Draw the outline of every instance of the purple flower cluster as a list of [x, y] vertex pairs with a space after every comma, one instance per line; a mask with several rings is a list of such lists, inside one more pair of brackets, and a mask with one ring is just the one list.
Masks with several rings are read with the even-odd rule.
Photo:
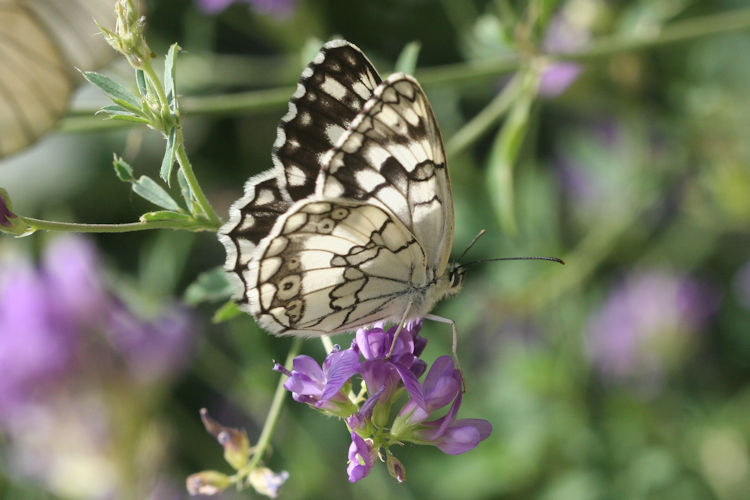
[[[394, 342], [396, 325], [387, 330], [380, 323], [369, 329], [359, 329], [350, 348], [345, 350], [333, 349], [321, 366], [308, 356], [299, 356], [294, 360], [292, 372], [277, 364], [274, 369], [289, 375], [284, 387], [292, 393], [294, 399], [328, 415], [344, 418], [351, 435], [347, 473], [352, 483], [368, 475], [383, 448], [388, 459], [389, 471], [401, 482], [405, 476], [403, 467], [390, 451], [390, 445], [407, 442], [432, 445], [449, 454], [461, 454], [474, 448], [492, 432], [490, 422], [478, 419], [456, 419], [461, 400], [462, 377], [449, 356], [442, 356], [436, 360], [428, 372], [426, 363], [419, 358], [426, 345], [427, 340], [418, 335], [421, 328], [421, 320], [408, 322]], [[406, 399], [395, 418], [391, 421], [391, 411], [405, 393]], [[355, 394], [353, 384], [355, 374], [361, 381], [361, 390]], [[441, 417], [429, 420], [432, 415], [446, 407], [448, 411]], [[427, 371], [424, 381], [420, 383], [419, 378]]]
[[[101, 271], [94, 246], [87, 240], [79, 237], [65, 237], [54, 240], [45, 250], [40, 267], [36, 268], [26, 260], [8, 257], [0, 261], [0, 366], [4, 367], [0, 382], [0, 425], [16, 415], [22, 419], [26, 407], [40, 402], [59, 385], [68, 385], [73, 380], [89, 378], [90, 373], [112, 372], [114, 377], [122, 374], [110, 360], [119, 359], [124, 369], [135, 382], [156, 381], [180, 368], [186, 360], [190, 351], [189, 318], [182, 309], [172, 308], [153, 321], [143, 321], [106, 290], [100, 277]], [[106, 358], [106, 363], [97, 362]]]

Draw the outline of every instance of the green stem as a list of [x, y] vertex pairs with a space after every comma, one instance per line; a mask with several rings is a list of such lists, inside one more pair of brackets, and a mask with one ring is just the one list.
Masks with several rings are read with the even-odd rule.
[[[286, 398], [286, 390], [283, 385], [286, 380], [286, 376], [282, 374], [277, 385], [265, 423], [254, 449], [252, 457], [246, 466], [239, 470], [233, 477], [237, 479], [243, 478], [261, 462], [269, 445], [279, 419], [284, 402]], [[287, 369], [291, 370], [293, 360], [299, 353], [304, 339], [298, 336], [293, 342], [286, 359], [284, 365]]]
[[204, 215], [218, 228], [221, 224], [221, 221], [217, 215], [202, 189], [196, 177], [186, 151], [184, 144], [184, 138], [181, 123], [178, 122], [176, 133], [176, 158], [181, 167], [182, 171], [196, 201]]
[[159, 229], [167, 229], [184, 230], [189, 229], [195, 231], [217, 231], [219, 224], [207, 223], [196, 220], [194, 224], [187, 225], [183, 222], [179, 222], [166, 220], [162, 221], [154, 221], [138, 222], [119, 224], [92, 224], [72, 223], [42, 220], [29, 217], [22, 217], [23, 221], [29, 226], [35, 230], [59, 231], [64, 232], [97, 233], [118, 233]]
[[[646, 49], [677, 42], [681, 42], [712, 35], [750, 28], [750, 7], [722, 13], [708, 15], [668, 24], [655, 34], [630, 38], [608, 37], [593, 42], [577, 52], [544, 54], [550, 59], [584, 62], [604, 58], [620, 53]], [[189, 116], [253, 114], [284, 107], [294, 89], [290, 85], [279, 88], [233, 94], [186, 98], [182, 100], [184, 113]], [[471, 83], [484, 79], [493, 78], [519, 69], [528, 59], [518, 54], [510, 54], [499, 58], [465, 62], [417, 70], [416, 77], [424, 86]], [[129, 122], [99, 120], [92, 116], [96, 110], [76, 110], [68, 115], [61, 123], [59, 129], [65, 132], [76, 132], [132, 126]], [[81, 115], [90, 116], [85, 120]]]
[[582, 50], [578, 52], [547, 54], [549, 56], [556, 59], [581, 62], [608, 57], [620, 53], [647, 49], [659, 46], [691, 40], [696, 38], [750, 28], [750, 8], [743, 8], [670, 23], [655, 33], [630, 38], [614, 37], [605, 38], [594, 42], [588, 45]]

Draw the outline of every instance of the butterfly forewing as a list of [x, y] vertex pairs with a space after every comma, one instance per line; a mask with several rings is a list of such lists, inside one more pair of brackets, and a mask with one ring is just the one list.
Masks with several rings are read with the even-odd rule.
[[323, 167], [322, 155], [334, 146], [356, 116], [381, 80], [372, 65], [358, 48], [341, 39], [326, 44], [303, 72], [295, 92], [290, 100], [287, 112], [279, 124], [272, 154], [273, 162], [279, 173], [281, 183], [289, 194], [289, 200], [298, 200], [313, 193], [318, 172]]
[[428, 265], [440, 275], [446, 268], [453, 238], [453, 202], [440, 132], [427, 98], [418, 83], [407, 75], [397, 74], [390, 77], [378, 87], [370, 100], [336, 147], [326, 155], [326, 167], [320, 174], [317, 193], [322, 196], [357, 199], [378, 205], [390, 211], [403, 222], [425, 249]]
[[335, 40], [325, 44], [316, 57], [303, 72], [296, 90], [289, 103], [288, 111], [280, 121], [272, 154], [274, 168], [249, 179], [245, 186], [245, 195], [230, 206], [230, 220], [219, 230], [219, 238], [227, 250], [226, 270], [232, 271], [233, 279], [242, 281], [240, 301], [246, 301], [244, 290], [247, 286], [242, 273], [259, 242], [268, 235], [279, 216], [285, 213], [292, 203], [313, 193], [316, 179], [322, 165], [322, 157], [334, 144], [349, 126], [381, 80], [372, 65], [357, 47], [343, 40]]
[[401, 222], [377, 206], [353, 200], [318, 200], [314, 198], [296, 203], [278, 222], [271, 234], [259, 247], [257, 257], [248, 268], [245, 281], [248, 285], [249, 310], [267, 330], [280, 334], [318, 335], [348, 330], [380, 320], [401, 316], [406, 306], [406, 293], [412, 282], [425, 282], [424, 267], [414, 267], [414, 262], [424, 261], [424, 253], [420, 245]]

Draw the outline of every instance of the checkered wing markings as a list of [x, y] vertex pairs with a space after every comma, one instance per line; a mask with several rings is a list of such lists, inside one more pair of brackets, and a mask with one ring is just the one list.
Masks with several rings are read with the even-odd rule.
[[281, 183], [289, 196], [288, 200], [298, 200], [313, 193], [317, 175], [322, 166], [321, 156], [331, 148], [350, 125], [381, 80], [373, 66], [357, 47], [342, 40], [334, 40], [326, 44], [303, 72], [296, 91], [290, 100], [287, 113], [281, 120], [277, 130], [272, 156], [275, 167], [279, 173]]
[[278, 222], [272, 233], [258, 248], [259, 258], [251, 264], [247, 272], [249, 310], [263, 327], [277, 334], [299, 334], [309, 336], [346, 331], [381, 320], [397, 319], [405, 309], [411, 283], [424, 281], [424, 266], [413, 265], [424, 260], [424, 251], [402, 223], [377, 206], [352, 200], [322, 200], [314, 198], [297, 202]]
[[252, 258], [260, 241], [269, 234], [278, 218], [286, 212], [291, 204], [283, 199], [275, 173], [270, 170], [249, 179], [246, 184], [244, 196], [231, 205], [230, 212], [230, 219], [219, 231], [219, 238], [226, 250], [227, 256], [225, 263], [225, 269], [232, 272], [231, 276], [235, 282], [239, 279], [237, 296], [241, 293], [243, 297], [238, 299], [244, 301], [245, 290], [247, 286], [243, 273]]
[[360, 200], [380, 206], [390, 211], [409, 229], [424, 248], [428, 265], [441, 275], [447, 265], [453, 238], [453, 204], [442, 141], [437, 123], [426, 96], [417, 82], [409, 76], [397, 74], [391, 76], [376, 89], [372, 97], [336, 147], [326, 154], [326, 169], [320, 173], [317, 193], [324, 197], [339, 197]]

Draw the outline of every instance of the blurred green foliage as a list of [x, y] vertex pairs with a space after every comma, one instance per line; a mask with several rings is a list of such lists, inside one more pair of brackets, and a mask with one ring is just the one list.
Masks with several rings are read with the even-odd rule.
[[[484, 60], [522, 61], [510, 67], [536, 78], [529, 91], [511, 102], [507, 120], [491, 120], [472, 144], [448, 158], [456, 207], [456, 254], [483, 228], [489, 230], [468, 256], [472, 259], [525, 255], [552, 255], [566, 259], [566, 267], [534, 262], [485, 264], [469, 270], [462, 294], [440, 305], [435, 312], [458, 322], [459, 350], [467, 384], [460, 416], [489, 419], [495, 432], [476, 449], [459, 457], [448, 456], [431, 447], [407, 447], [398, 456], [407, 469], [407, 483], [397, 485], [380, 463], [365, 480], [350, 486], [345, 473], [349, 437], [343, 425], [290, 402], [284, 409], [267, 465], [291, 472], [281, 498], [636, 499], [742, 499], [750, 489], [750, 267], [750, 189], [750, 70], [748, 29], [578, 58], [578, 72], [561, 92], [544, 95], [544, 78], [555, 66], [529, 66], [524, 58], [540, 51], [582, 53], [597, 40], [640, 40], [689, 19], [700, 32], [702, 19], [738, 8], [747, 17], [745, 2], [696, 0], [620, 2], [597, 0], [541, 1], [300, 1], [290, 16], [279, 18], [237, 3], [217, 15], [204, 14], [190, 1], [149, 2], [148, 35], [152, 48], [161, 55], [176, 40], [186, 52], [177, 60], [177, 91], [187, 98], [271, 88], [288, 97], [302, 68], [323, 41], [340, 35], [361, 47], [382, 74], [390, 72], [403, 48], [415, 40], [421, 44], [416, 70], [433, 105], [446, 142], [502, 91], [513, 71], [461, 78]], [[252, 442], [257, 438], [277, 380], [271, 360], [283, 360], [291, 340], [268, 337], [246, 314], [217, 325], [210, 321], [220, 303], [196, 305], [197, 351], [188, 369], [147, 402], [115, 386], [103, 388], [119, 403], [120, 422], [133, 434], [156, 441], [166, 450], [149, 476], [121, 486], [123, 497], [168, 498], [154, 492], [156, 482], [182, 497], [184, 477], [195, 471], [222, 467], [221, 449], [202, 428], [197, 410], [204, 407], [225, 424], [246, 428]], [[0, 183], [12, 196], [15, 213], [76, 222], [131, 222], [150, 209], [111, 174], [112, 151], [124, 157], [137, 173], [156, 177], [165, 146], [159, 135], [137, 128], [50, 136], [32, 149], [0, 164]], [[185, 140], [197, 177], [222, 217], [248, 177], [269, 168], [271, 144], [286, 103], [273, 101], [246, 112], [185, 112]], [[183, 293], [200, 274], [224, 263], [223, 250], [212, 234], [108, 234], [94, 238], [109, 269], [111, 289], [145, 308]], [[0, 464], [0, 495], [9, 498], [58, 498], [53, 486], [19, 474], [8, 446]], [[450, 351], [449, 327], [429, 322], [422, 333], [431, 340], [423, 357], [429, 361]], [[698, 285], [704, 292], [688, 302], [642, 277], [661, 276], [669, 283]], [[50, 236], [0, 241], [2, 252], [37, 254]], [[545, 38], [561, 21], [581, 40], [573, 49]], [[139, 460], [129, 448], [108, 452], [118, 466]], [[84, 91], [70, 115], [77, 116], [99, 97]], [[325, 354], [319, 342], [307, 341], [303, 351], [321, 360]], [[129, 82], [129, 71], [115, 66], [113, 72]], [[593, 343], [603, 337], [608, 358]], [[148, 419], [170, 430], [155, 433]], [[349, 335], [333, 339], [346, 347]]]

